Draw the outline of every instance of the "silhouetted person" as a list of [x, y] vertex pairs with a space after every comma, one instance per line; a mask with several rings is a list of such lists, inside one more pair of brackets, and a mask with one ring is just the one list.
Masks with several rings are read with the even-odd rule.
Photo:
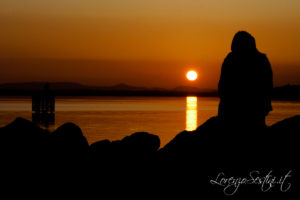
[[232, 43], [230, 52], [225, 59], [222, 66], [220, 79], [218, 89], [218, 93], [220, 98], [219, 111], [218, 113], [220, 118], [225, 121], [226, 125], [238, 127], [247, 126], [244, 128], [256, 128], [265, 127], [265, 118], [272, 109], [271, 102], [271, 93], [273, 86], [272, 70], [269, 61], [265, 54], [259, 52], [256, 47], [255, 39], [248, 32], [240, 31], [234, 36]]

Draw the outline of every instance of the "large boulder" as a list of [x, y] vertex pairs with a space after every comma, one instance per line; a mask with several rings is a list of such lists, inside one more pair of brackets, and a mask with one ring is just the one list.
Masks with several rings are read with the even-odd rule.
[[66, 123], [64, 124], [58, 128], [51, 134], [53, 143], [53, 150], [58, 156], [67, 154], [69, 156], [82, 154], [82, 155], [87, 153], [88, 151], [88, 143], [80, 128], [76, 125], [72, 123]]
[[98, 156], [106, 157], [113, 156], [111, 157], [120, 156], [125, 156], [144, 155], [148, 155], [157, 151], [160, 145], [160, 140], [158, 136], [154, 135], [144, 132], [138, 132], [128, 136], [127, 136], [121, 140], [119, 140], [111, 142], [109, 140], [105, 140], [93, 143], [90, 147], [90, 151], [93, 155]]
[[285, 133], [288, 132], [298, 133], [299, 131], [300, 119], [300, 115], [296, 115], [296, 116], [282, 120], [269, 127], [272, 131], [284, 131]]
[[99, 158], [98, 159], [101, 157], [106, 158], [109, 156], [111, 156], [111, 147], [112, 149], [111, 141], [107, 140], [104, 140], [100, 141], [93, 143], [89, 146], [89, 154], [90, 152], [91, 156], [95, 156]]
[[95, 175], [94, 171], [95, 172], [99, 172], [101, 175], [101, 180], [104, 182], [112, 180], [117, 183], [122, 187], [129, 187], [128, 183], [141, 183], [140, 187], [141, 186], [148, 182], [151, 182], [152, 178], [152, 170], [151, 166], [158, 164], [153, 162], [160, 144], [159, 137], [145, 132], [138, 132], [126, 137], [121, 140], [110, 142], [109, 140], [105, 140], [94, 143], [90, 145], [90, 171], [92, 171], [91, 177]]
[[236, 127], [230, 127], [226, 125], [218, 117], [213, 117], [200, 126], [193, 132], [184, 131], [180, 133], [172, 140], [160, 150], [160, 153], [166, 154], [170, 157], [175, 155], [177, 159], [181, 158], [193, 160], [199, 160], [198, 158], [207, 165], [222, 165], [230, 167], [239, 163], [243, 163], [248, 166], [253, 165], [269, 167], [273, 165], [281, 166], [288, 163], [292, 166], [295, 161], [295, 152], [298, 152], [299, 147], [298, 143], [297, 134], [299, 132], [300, 116], [296, 116], [277, 123], [272, 126], [255, 130], [250, 127], [245, 127], [241, 129], [236, 129]]
[[219, 134], [218, 132], [222, 129], [220, 120], [216, 117], [212, 117], [212, 118], [208, 120], [194, 131], [184, 131], [175, 136], [175, 138], [173, 139], [161, 149], [160, 150], [161, 153], [176, 154], [176, 155], [185, 154], [198, 154], [204, 146], [208, 146], [211, 144], [212, 140], [216, 140], [218, 139], [217, 134]]
[[1, 152], [7, 154], [11, 154], [11, 157], [20, 155], [18, 156], [22, 157], [27, 156], [33, 157], [31, 156], [38, 156], [45, 153], [48, 149], [50, 144], [49, 143], [49, 137], [50, 135], [48, 131], [41, 128], [36, 125], [30, 121], [22, 118], [17, 118], [16, 120], [4, 127], [0, 128], [0, 144]]
[[277, 165], [279, 164], [282, 166], [290, 165], [294, 165], [298, 162], [296, 158], [298, 157], [297, 152], [299, 152], [299, 135], [300, 115], [298, 115], [293, 117], [285, 119], [281, 121], [276, 123], [268, 128], [268, 135], [266, 135], [266, 139], [265, 140], [267, 145], [265, 145], [266, 151], [271, 151], [274, 156], [277, 161]]
[[135, 153], [146, 154], [156, 152], [160, 146], [160, 140], [158, 136], [150, 134], [146, 132], [138, 132], [126, 137], [121, 140], [120, 145], [122, 146], [123, 150], [131, 153]]
[[169, 185], [177, 191], [182, 191], [199, 196], [206, 195], [219, 199], [224, 199], [228, 197], [223, 193], [224, 187], [217, 185], [212, 185], [209, 180], [215, 180], [219, 173], [225, 177], [249, 177], [249, 173], [257, 170], [260, 177], [264, 177], [271, 171], [272, 178], [286, 175], [290, 170], [292, 177], [287, 180], [287, 184], [291, 183], [292, 189], [285, 193], [280, 191], [280, 186], [274, 186], [270, 192], [262, 192], [258, 184], [241, 185], [236, 194], [232, 198], [243, 199], [254, 199], [260, 197], [264, 197], [270, 199], [277, 197], [280, 199], [292, 199], [297, 187], [296, 180], [300, 179], [297, 173], [298, 169], [298, 163], [299, 141], [298, 137], [300, 120], [300, 116], [296, 116], [277, 123], [270, 127], [261, 128], [254, 131], [252, 127], [237, 128], [235, 127], [229, 127], [216, 117], [210, 119], [195, 130], [190, 132], [184, 131], [180, 133], [164, 147], [159, 152], [159, 164], [161, 165], [159, 173], [165, 185]]

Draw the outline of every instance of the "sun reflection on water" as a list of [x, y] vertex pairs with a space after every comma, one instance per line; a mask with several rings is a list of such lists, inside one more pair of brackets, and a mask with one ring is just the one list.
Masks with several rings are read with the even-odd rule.
[[197, 97], [190, 96], [186, 98], [186, 129], [187, 131], [191, 131], [196, 130], [197, 126]]

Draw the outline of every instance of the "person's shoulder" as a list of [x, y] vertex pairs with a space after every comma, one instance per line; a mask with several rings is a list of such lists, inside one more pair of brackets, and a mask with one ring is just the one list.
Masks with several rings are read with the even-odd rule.
[[262, 63], [264, 63], [264, 65], [270, 65], [269, 59], [268, 58], [266, 54], [264, 53], [257, 52], [259, 53], [258, 59], [259, 58], [258, 60]]
[[228, 53], [224, 60], [225, 61], [229, 60], [233, 58], [233, 53], [231, 52], [229, 53]]
[[260, 58], [265, 59], [267, 59], [267, 55], [264, 53], [262, 53], [258, 51], [257, 54]]
[[231, 53], [228, 53], [226, 57], [231, 57], [235, 54], [233, 52], [229, 52]]

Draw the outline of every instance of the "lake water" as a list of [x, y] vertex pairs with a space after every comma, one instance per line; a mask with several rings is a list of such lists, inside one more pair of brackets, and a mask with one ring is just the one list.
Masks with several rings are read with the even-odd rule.
[[[56, 101], [55, 124], [49, 127], [51, 131], [67, 122], [72, 122], [78, 125], [82, 130], [87, 139], [90, 144], [103, 139], [117, 140], [136, 132], [145, 131], [159, 136], [161, 141], [161, 147], [166, 144], [180, 132], [184, 130], [193, 130], [211, 117], [216, 116], [218, 107], [219, 99], [215, 98], [189, 97], [57, 97]], [[21, 117], [32, 120], [31, 103], [31, 98], [21, 97], [0, 97], [0, 127], [4, 126], [11, 122], [17, 117]], [[278, 101], [273, 101], [273, 110], [269, 115], [266, 120], [267, 125], [271, 125], [279, 121], [292, 116], [300, 114], [300, 102]]]

